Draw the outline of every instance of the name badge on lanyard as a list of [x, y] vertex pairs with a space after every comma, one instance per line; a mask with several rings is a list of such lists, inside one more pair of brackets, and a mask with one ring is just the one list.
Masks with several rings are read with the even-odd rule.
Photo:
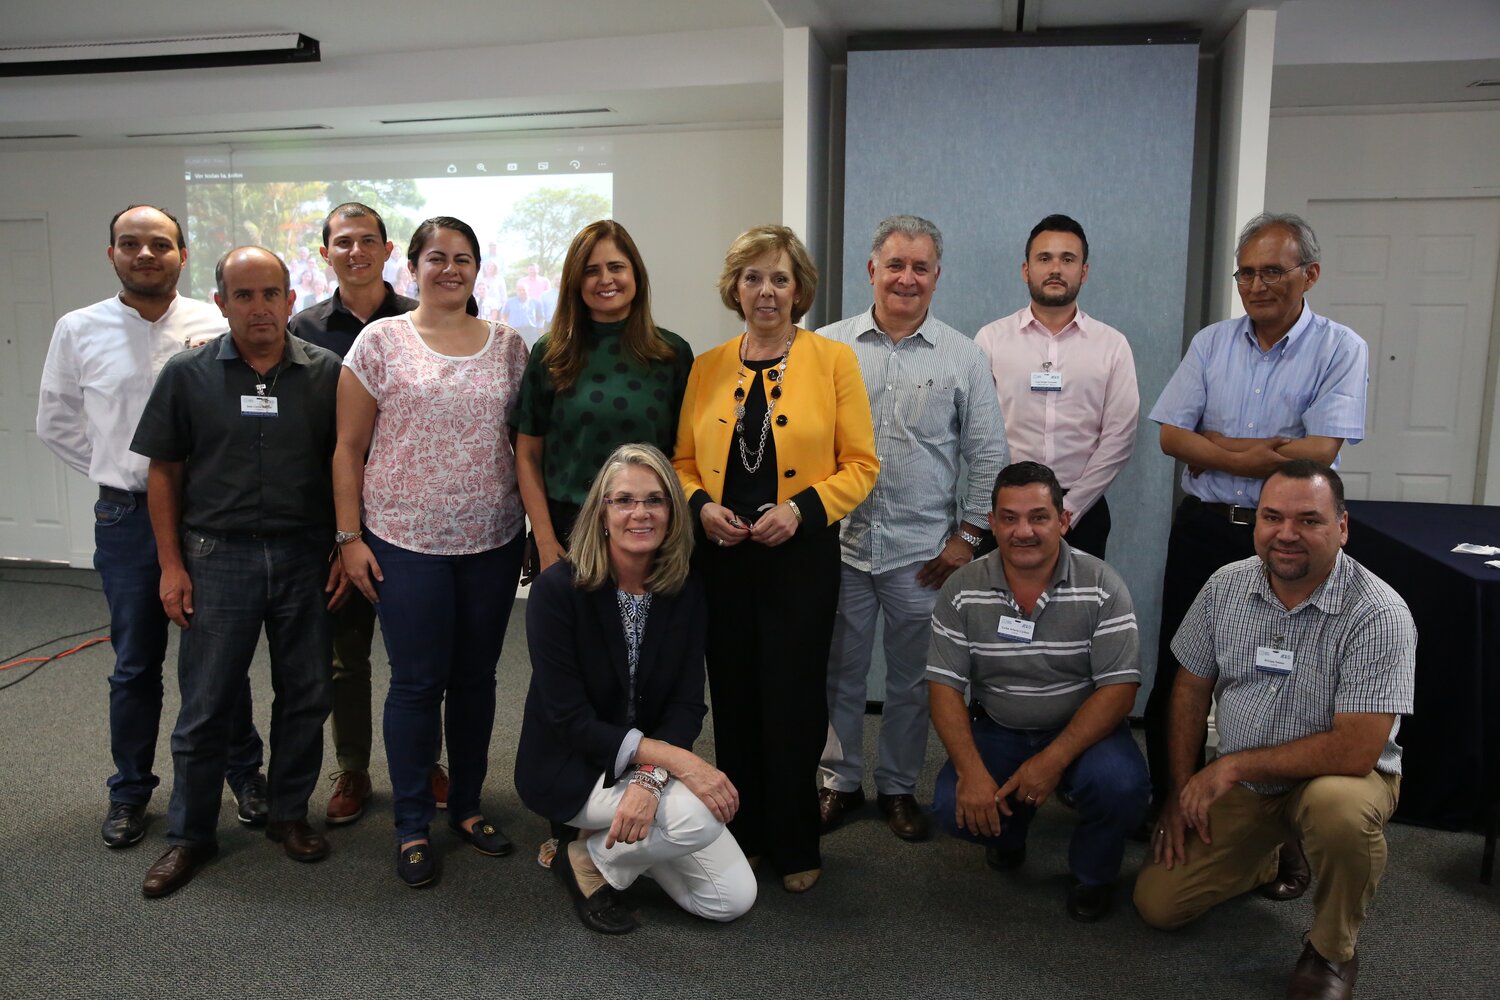
[[1291, 675], [1294, 668], [1294, 651], [1289, 649], [1283, 649], [1272, 646], [1260, 646], [1256, 648], [1254, 665], [1257, 672], [1267, 674], [1281, 676]]
[[277, 397], [263, 396], [241, 395], [241, 415], [252, 417], [275, 417], [279, 415]]
[[999, 619], [997, 633], [1000, 637], [1017, 641], [1029, 643], [1033, 638], [1035, 623], [1027, 619], [1010, 616], [1003, 616]]

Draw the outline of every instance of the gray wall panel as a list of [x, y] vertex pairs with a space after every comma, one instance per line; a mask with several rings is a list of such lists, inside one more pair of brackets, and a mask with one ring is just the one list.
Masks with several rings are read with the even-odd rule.
[[1186, 293], [1198, 61], [1196, 44], [857, 51], [849, 53], [844, 191], [843, 313], [866, 309], [871, 297], [865, 267], [870, 235], [881, 217], [907, 211], [935, 220], [945, 235], [945, 258], [933, 312], [968, 334], [1028, 302], [1020, 271], [1026, 234], [1042, 216], [1059, 211], [1079, 219], [1090, 237], [1090, 275], [1079, 301], [1085, 311], [1127, 334], [1135, 354], [1143, 411], [1135, 456], [1108, 493], [1114, 519], [1108, 559], [1124, 575], [1137, 605], [1142, 627], [1143, 667], [1154, 669], [1161, 575], [1170, 520], [1172, 463], [1158, 451], [1156, 426], [1144, 418], [1180, 358]]

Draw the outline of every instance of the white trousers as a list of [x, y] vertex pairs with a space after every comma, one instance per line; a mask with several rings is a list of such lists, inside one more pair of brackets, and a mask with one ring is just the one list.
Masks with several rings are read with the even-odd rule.
[[651, 876], [683, 910], [706, 919], [728, 922], [746, 913], [756, 899], [758, 883], [737, 841], [680, 780], [670, 779], [660, 800], [651, 830], [645, 838], [633, 844], [618, 842], [611, 848], [605, 849], [606, 835], [629, 783], [621, 780], [606, 789], [602, 775], [582, 809], [567, 824], [578, 829], [599, 831], [584, 841], [591, 857], [606, 881], [617, 890], [627, 889], [641, 875]]

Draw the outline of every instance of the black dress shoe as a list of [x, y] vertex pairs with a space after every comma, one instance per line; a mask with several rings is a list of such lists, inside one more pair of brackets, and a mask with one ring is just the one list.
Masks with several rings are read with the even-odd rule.
[[560, 844], [550, 869], [564, 885], [572, 898], [575, 910], [585, 926], [597, 932], [608, 934], [624, 934], [636, 929], [637, 923], [624, 907], [616, 890], [606, 884], [587, 897], [583, 895], [573, 868], [567, 844]]
[[237, 819], [246, 826], [257, 827], [266, 824], [269, 818], [267, 780], [263, 772], [257, 771], [247, 779], [241, 788], [231, 788], [237, 803]]
[[1297, 899], [1305, 893], [1311, 882], [1311, 871], [1304, 851], [1299, 840], [1294, 838], [1284, 842], [1280, 850], [1277, 872], [1273, 879], [1258, 888], [1259, 895], [1274, 901], [1288, 901]]
[[101, 828], [102, 837], [108, 847], [116, 849], [132, 845], [144, 838], [146, 805], [115, 801], [111, 801], [109, 810]]
[[423, 841], [403, 849], [398, 845], [396, 868], [398, 876], [405, 885], [414, 888], [419, 888], [431, 884], [436, 876], [436, 861], [430, 843]]
[[986, 864], [994, 870], [1002, 872], [1015, 870], [1025, 863], [1026, 853], [1025, 846], [1011, 850], [1003, 850], [993, 843], [985, 847]]
[[217, 844], [171, 847], [149, 868], [142, 886], [143, 895], [149, 898], [157, 898], [167, 896], [188, 883], [194, 875], [197, 868], [217, 854]]
[[326, 857], [329, 852], [329, 843], [323, 835], [313, 830], [305, 819], [292, 821], [277, 821], [268, 824], [266, 831], [268, 839], [282, 844], [287, 855], [298, 862], [316, 862]]
[[471, 830], [465, 830], [460, 822], [449, 821], [449, 828], [479, 853], [489, 856], [502, 856], [510, 854], [514, 850], [514, 845], [501, 829], [481, 816]]
[[1288, 983], [1287, 1000], [1346, 1000], [1353, 997], [1353, 989], [1358, 970], [1358, 959], [1357, 954], [1344, 962], [1334, 962], [1322, 956], [1311, 943], [1307, 942]]
[[1070, 917], [1081, 922], [1095, 922], [1105, 916], [1111, 907], [1113, 886], [1110, 884], [1088, 885], [1076, 880], [1069, 891], [1067, 899], [1067, 911]]
[[849, 792], [840, 791], [827, 787], [817, 789], [820, 819], [820, 834], [826, 834], [832, 832], [842, 823], [847, 814], [854, 812], [865, 804], [865, 795], [861, 787]]
[[876, 799], [880, 810], [886, 816], [889, 827], [898, 838], [912, 842], [920, 842], [929, 839], [932, 834], [932, 823], [930, 818], [917, 802], [915, 796], [910, 794], [889, 795], [879, 794]]

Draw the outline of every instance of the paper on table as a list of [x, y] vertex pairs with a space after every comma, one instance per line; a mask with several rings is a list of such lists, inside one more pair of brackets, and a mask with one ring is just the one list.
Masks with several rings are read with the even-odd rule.
[[1486, 560], [1485, 565], [1500, 569], [1500, 560]]
[[1489, 556], [1500, 555], [1500, 547], [1485, 545], [1474, 544], [1465, 542], [1455, 546], [1451, 551], [1456, 553], [1482, 555]]

